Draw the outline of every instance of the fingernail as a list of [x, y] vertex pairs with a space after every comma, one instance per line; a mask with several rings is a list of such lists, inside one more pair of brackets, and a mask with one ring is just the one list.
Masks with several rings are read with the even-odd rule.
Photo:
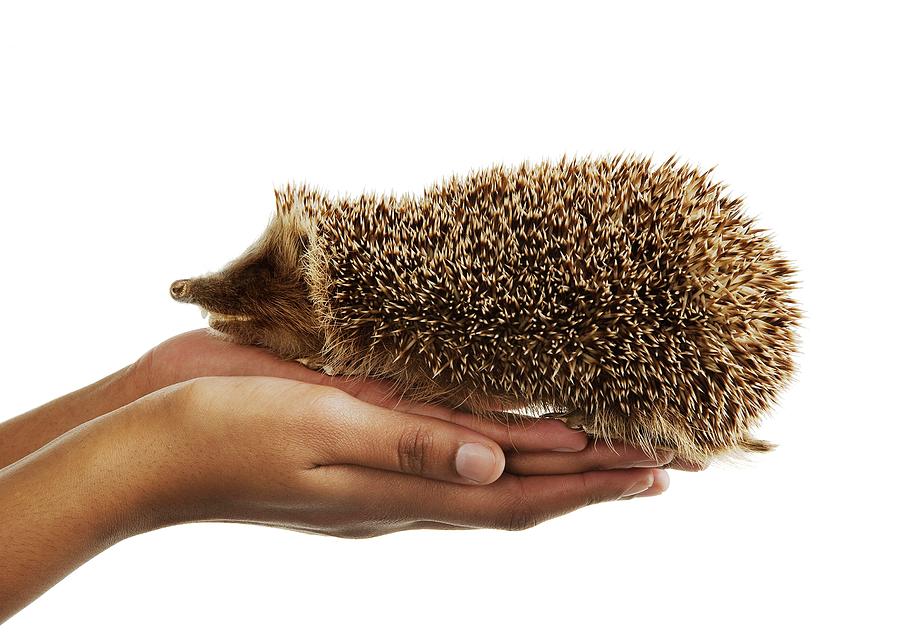
[[491, 449], [481, 444], [475, 443], [465, 443], [458, 450], [455, 463], [457, 472], [460, 476], [478, 483], [486, 483], [494, 479], [497, 466], [495, 455]]
[[662, 492], [668, 489], [670, 482], [670, 477], [667, 471], [663, 470], [653, 470], [654, 478], [654, 482], [655, 490]]
[[649, 476], [649, 475], [642, 478], [640, 481], [636, 482], [628, 489], [623, 493], [622, 497], [630, 497], [642, 493], [652, 487], [656, 476]]
[[670, 478], [668, 474], [665, 470], [657, 469], [653, 471], [654, 476], [654, 480], [650, 487], [645, 491], [634, 496], [638, 497], [646, 497], [659, 495], [669, 488]]

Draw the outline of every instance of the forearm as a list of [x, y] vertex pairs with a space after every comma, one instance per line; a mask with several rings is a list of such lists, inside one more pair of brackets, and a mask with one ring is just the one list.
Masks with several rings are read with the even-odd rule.
[[[0, 471], [0, 622], [4, 621], [81, 564], [116, 542], [137, 532], [160, 526], [153, 521], [158, 517], [147, 504], [153, 496], [148, 469], [152, 469], [153, 451], [139, 440], [141, 414], [129, 406], [85, 423]], [[53, 431], [39, 430], [43, 435]]]
[[128, 366], [98, 381], [11, 419], [0, 424], [0, 469], [32, 453], [69, 430], [126, 404], [149, 392], [134, 373], [134, 366]]

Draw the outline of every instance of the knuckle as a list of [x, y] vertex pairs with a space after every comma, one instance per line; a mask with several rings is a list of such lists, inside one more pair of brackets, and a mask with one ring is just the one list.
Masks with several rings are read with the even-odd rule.
[[431, 432], [420, 426], [412, 426], [403, 430], [398, 441], [397, 451], [398, 465], [401, 472], [416, 475], [420, 475], [424, 473], [428, 462], [434, 450], [434, 437]]
[[339, 389], [327, 386], [315, 385], [310, 384], [305, 392], [307, 409], [308, 414], [313, 417], [319, 422], [323, 420], [329, 420], [345, 415], [347, 411], [348, 400], [353, 398], [349, 394]]
[[349, 438], [352, 411], [351, 404], [353, 397], [339, 389], [315, 384], [301, 384], [300, 397], [303, 404], [303, 411], [289, 414], [283, 421], [282, 428], [290, 441], [305, 449], [313, 447], [318, 455], [335, 455], [343, 450], [345, 440]]
[[208, 381], [201, 378], [181, 382], [167, 387], [149, 398], [151, 411], [165, 429], [180, 438], [186, 435], [201, 435], [207, 433], [216, 422], [218, 417]]

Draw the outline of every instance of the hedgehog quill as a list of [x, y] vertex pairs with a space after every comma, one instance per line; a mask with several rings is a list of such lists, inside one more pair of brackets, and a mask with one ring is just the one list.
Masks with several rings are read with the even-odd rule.
[[171, 284], [174, 299], [196, 304], [209, 314], [210, 326], [237, 342], [258, 345], [326, 372], [389, 379], [408, 398], [448, 405], [489, 417], [497, 406], [537, 409], [609, 442], [620, 441], [648, 449], [671, 449], [683, 460], [703, 464], [717, 457], [772, 448], [750, 434], [793, 376], [799, 308], [792, 297], [796, 272], [767, 234], [744, 211], [743, 203], [707, 173], [672, 159], [655, 168], [647, 158], [617, 157], [491, 167], [435, 184], [420, 195], [335, 197], [301, 184], [276, 191], [276, 211], [264, 233], [244, 254], [216, 273]]

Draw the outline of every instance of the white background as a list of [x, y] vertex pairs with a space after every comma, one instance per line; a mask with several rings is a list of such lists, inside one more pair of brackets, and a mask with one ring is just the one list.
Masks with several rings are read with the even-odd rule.
[[197, 310], [168, 300], [170, 281], [218, 268], [258, 236], [273, 208], [272, 187], [300, 179], [335, 192], [418, 191], [445, 174], [498, 162], [632, 151], [713, 166], [800, 267], [805, 321], [799, 376], [758, 434], [781, 444], [776, 452], [699, 474], [673, 473], [671, 489], [662, 497], [590, 508], [524, 532], [410, 532], [364, 541], [329, 539], [252, 526], [209, 524], [176, 527], [124, 541], [82, 567], [3, 626], [0, 639], [220, 639], [484, 639], [893, 639], [897, 592], [896, 463], [900, 454], [897, 412], [898, 173], [897, 22], [884, 3], [638, 3], [490, 3], [325, 4], [63, 3], [4, 3], [0, 12], [0, 364], [0, 417], [9, 417], [114, 371], [166, 337], [202, 324]]

